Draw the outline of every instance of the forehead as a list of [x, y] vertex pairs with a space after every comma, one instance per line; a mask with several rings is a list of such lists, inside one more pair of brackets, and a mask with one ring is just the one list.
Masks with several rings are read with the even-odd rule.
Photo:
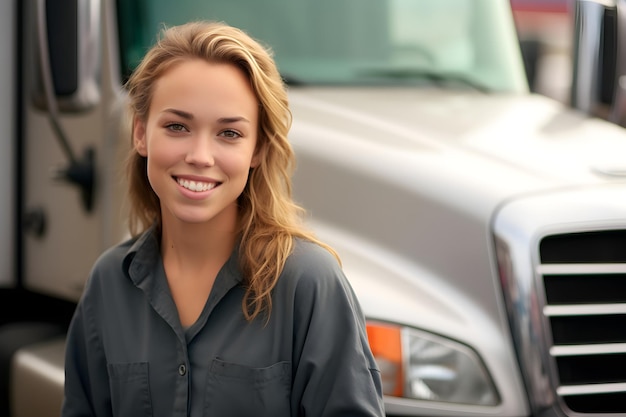
[[235, 65], [230, 63], [210, 62], [199, 59], [181, 61], [168, 69], [155, 81], [154, 86], [151, 106], [155, 111], [162, 107], [181, 106], [188, 111], [220, 107], [232, 111], [258, 114], [258, 100], [245, 73]]

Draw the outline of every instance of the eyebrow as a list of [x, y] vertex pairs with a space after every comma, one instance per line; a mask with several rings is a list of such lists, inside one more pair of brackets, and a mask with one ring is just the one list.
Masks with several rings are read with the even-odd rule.
[[168, 109], [163, 110], [163, 113], [172, 113], [185, 119], [189, 120], [193, 120], [194, 116], [190, 113], [181, 110], [170, 108], [166, 108]]
[[[227, 124], [239, 122], [243, 122], [250, 123], [248, 119], [242, 116], [234, 116], [232, 117], [223, 117], [218, 119], [218, 123], [223, 124]], [[193, 114], [181, 110], [170, 108], [166, 108], [168, 109], [163, 110], [163, 113], [172, 113], [187, 120], [193, 120], [194, 118]]]
[[242, 116], [237, 116], [239, 117], [226, 117], [218, 119], [219, 124], [220, 123], [227, 124], [239, 122], [243, 122], [250, 123], [250, 121], [246, 118]]

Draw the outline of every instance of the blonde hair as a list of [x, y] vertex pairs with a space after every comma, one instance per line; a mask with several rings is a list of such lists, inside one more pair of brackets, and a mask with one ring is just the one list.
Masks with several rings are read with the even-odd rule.
[[[257, 149], [261, 156], [259, 165], [252, 170], [247, 184], [238, 201], [241, 236], [239, 254], [246, 290], [242, 305], [246, 319], [251, 320], [264, 311], [268, 318], [271, 311], [271, 293], [293, 248], [293, 238], [302, 238], [316, 243], [327, 249], [340, 261], [336, 251], [317, 239], [302, 223], [304, 210], [293, 201], [291, 179], [295, 165], [295, 157], [287, 136], [292, 120], [286, 90], [270, 51], [241, 30], [222, 23], [197, 21], [164, 29], [155, 45], [149, 50], [126, 84], [131, 114], [141, 120], [147, 119], [155, 82], [169, 69], [181, 62], [199, 58], [210, 62], [229, 63], [239, 68], [248, 78], [259, 103], [259, 119]], [[127, 165], [129, 188], [129, 223], [131, 235], [137, 236], [153, 224], [160, 227], [161, 217], [159, 198], [151, 188], [146, 172], [147, 160], [133, 149], [131, 136], [131, 150]]]

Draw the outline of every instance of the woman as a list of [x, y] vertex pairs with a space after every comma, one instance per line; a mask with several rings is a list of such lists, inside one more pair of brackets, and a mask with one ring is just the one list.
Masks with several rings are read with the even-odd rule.
[[221, 23], [193, 22], [166, 30], [127, 82], [132, 118], [132, 148], [128, 164], [131, 239], [105, 252], [95, 264], [69, 330], [66, 355], [66, 382], [62, 416], [75, 416], [383, 416], [380, 374], [368, 345], [362, 311], [333, 251], [301, 225], [302, 209], [292, 201], [290, 176], [295, 158], [287, 139], [291, 118], [285, 88], [269, 52], [243, 32]]

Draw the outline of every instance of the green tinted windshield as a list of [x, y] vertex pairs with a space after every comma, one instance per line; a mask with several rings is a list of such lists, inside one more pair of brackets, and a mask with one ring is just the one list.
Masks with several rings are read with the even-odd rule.
[[120, 30], [123, 72], [127, 76], [153, 42], [163, 25], [170, 26], [192, 20], [219, 20], [241, 28], [271, 48], [283, 77], [292, 84], [311, 85], [409, 85], [433, 83], [449, 86], [475, 87], [491, 91], [525, 91], [527, 87], [509, 4], [502, 0], [180, 0], [117, 0]]

